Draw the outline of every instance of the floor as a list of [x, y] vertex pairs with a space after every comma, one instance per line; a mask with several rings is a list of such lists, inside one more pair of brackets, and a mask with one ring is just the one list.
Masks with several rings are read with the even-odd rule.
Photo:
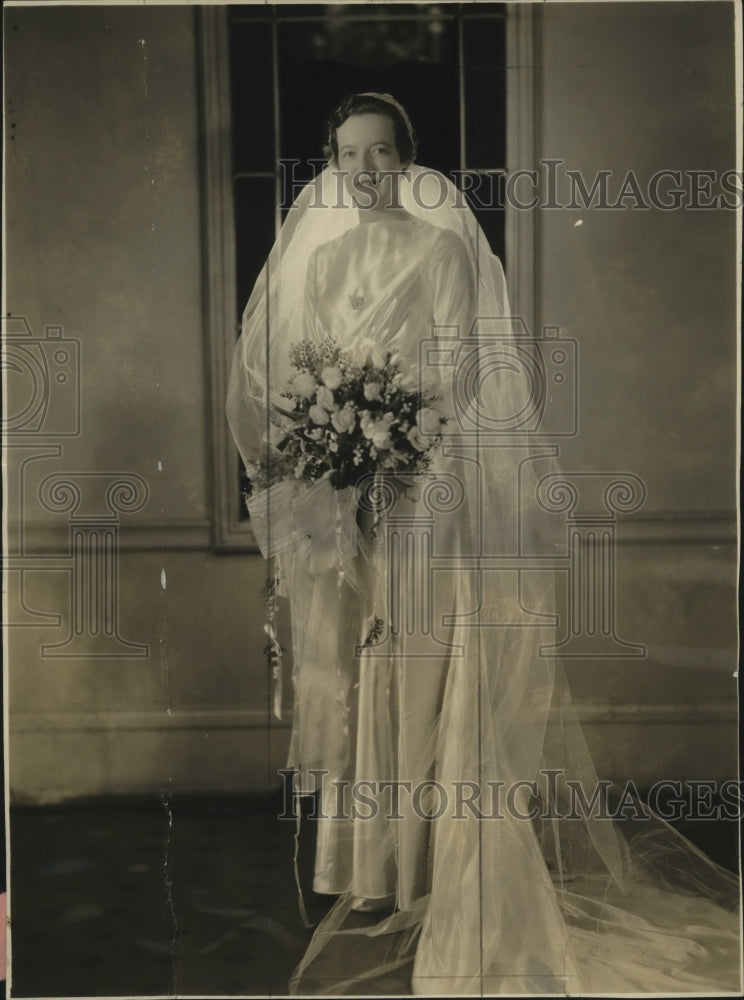
[[[275, 798], [240, 802], [221, 800], [102, 803], [74, 807], [14, 810], [11, 816], [12, 995], [46, 997], [175, 994], [280, 995], [286, 993], [288, 976], [305, 950], [310, 934], [300, 919], [293, 869], [295, 823], [276, 820], [281, 806]], [[327, 908], [326, 898], [311, 894], [307, 824], [300, 857], [309, 918], [318, 920]]]
[[[304, 951], [312, 931], [304, 927], [298, 907], [293, 867], [295, 823], [276, 819], [282, 807], [278, 797], [249, 800], [208, 799], [192, 800], [109, 801], [75, 806], [15, 809], [11, 813], [12, 997], [185, 995], [198, 996], [285, 995], [289, 975]], [[737, 862], [737, 830], [734, 822], [690, 823], [682, 831], [719, 862], [735, 870]], [[328, 900], [309, 891], [314, 847], [312, 824], [304, 820], [300, 839], [299, 870], [309, 917], [315, 923], [327, 909]]]

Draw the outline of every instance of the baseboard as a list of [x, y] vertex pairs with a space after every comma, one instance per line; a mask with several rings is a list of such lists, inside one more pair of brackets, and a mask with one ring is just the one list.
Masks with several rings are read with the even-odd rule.
[[[81, 712], [19, 713], [10, 716], [9, 776], [10, 798], [13, 805], [61, 803], [95, 796], [146, 795], [259, 795], [271, 793], [281, 783], [279, 772], [286, 764], [292, 714], [280, 721], [273, 718], [265, 708], [245, 707], [133, 712]], [[663, 704], [584, 705], [575, 707], [599, 775], [618, 781], [633, 780], [640, 788], [661, 780], [726, 780], [736, 776], [736, 705], [710, 702], [695, 705]]]

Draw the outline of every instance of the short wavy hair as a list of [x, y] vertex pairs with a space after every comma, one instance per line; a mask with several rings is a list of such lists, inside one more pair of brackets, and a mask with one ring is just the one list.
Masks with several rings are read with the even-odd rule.
[[338, 162], [337, 130], [351, 115], [378, 114], [387, 116], [393, 121], [396, 149], [403, 165], [408, 166], [414, 161], [417, 150], [417, 142], [414, 129], [405, 110], [392, 95], [369, 92], [353, 94], [346, 97], [330, 115], [325, 122], [323, 152], [330, 162]]

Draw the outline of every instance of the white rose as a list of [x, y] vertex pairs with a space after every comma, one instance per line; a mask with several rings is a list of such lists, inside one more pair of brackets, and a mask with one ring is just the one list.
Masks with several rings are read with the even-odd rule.
[[408, 432], [407, 437], [415, 449], [422, 452], [428, 449], [428, 443], [423, 438], [417, 426], [412, 426]]
[[360, 416], [360, 426], [364, 435], [368, 439], [372, 437], [372, 433], [375, 426], [375, 422], [368, 411], [364, 410]]
[[294, 378], [294, 385], [298, 393], [307, 399], [311, 399], [315, 392], [317, 384], [313, 375], [307, 372], [299, 372]]
[[317, 389], [316, 396], [317, 403], [325, 409], [329, 411], [335, 407], [335, 402], [332, 391], [326, 386], [322, 386]]
[[378, 346], [372, 348], [370, 355], [370, 361], [373, 367], [379, 370], [381, 370], [386, 367], [388, 359], [388, 353]]
[[354, 409], [347, 404], [342, 410], [332, 413], [331, 420], [334, 428], [338, 433], [349, 432], [354, 428], [356, 420]]
[[335, 366], [327, 366], [322, 370], [321, 375], [322, 380], [327, 387], [331, 390], [334, 390], [340, 386], [343, 380], [343, 375], [339, 368]]
[[385, 450], [391, 448], [392, 444], [387, 426], [385, 425], [375, 430], [372, 436], [372, 444], [379, 450]]
[[326, 425], [329, 421], [329, 414], [321, 405], [313, 404], [308, 411], [310, 419], [316, 424], [321, 425]]
[[441, 418], [439, 413], [434, 407], [422, 407], [416, 415], [416, 422], [422, 435], [435, 435], [440, 432], [441, 424]]
[[373, 424], [370, 435], [373, 445], [380, 450], [388, 449], [393, 445], [390, 436], [390, 428], [395, 416], [391, 413], [386, 413], [384, 416]]
[[368, 383], [365, 383], [363, 388], [365, 399], [369, 401], [380, 400], [381, 398], [380, 387], [380, 383], [376, 382], [372, 382]]

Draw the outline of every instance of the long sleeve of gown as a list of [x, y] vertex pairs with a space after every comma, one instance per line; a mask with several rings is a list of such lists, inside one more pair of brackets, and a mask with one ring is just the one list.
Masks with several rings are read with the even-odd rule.
[[459, 337], [466, 337], [475, 314], [476, 290], [476, 277], [473, 272], [465, 246], [462, 241], [455, 233], [443, 230], [432, 251], [430, 270], [430, 278], [433, 295], [433, 314], [435, 325], [457, 327]]
[[304, 338], [310, 340], [321, 339], [322, 331], [318, 328], [316, 304], [317, 276], [317, 253], [314, 252], [309, 259], [307, 268], [304, 291], [303, 308], [303, 328]]

